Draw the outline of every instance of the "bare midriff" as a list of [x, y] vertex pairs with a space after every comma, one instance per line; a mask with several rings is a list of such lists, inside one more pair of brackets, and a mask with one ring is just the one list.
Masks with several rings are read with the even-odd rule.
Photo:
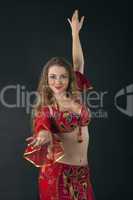
[[80, 166], [87, 165], [88, 163], [87, 154], [89, 139], [88, 127], [86, 126], [85, 126], [81, 128], [82, 132], [83, 143], [82, 141], [80, 144], [77, 140], [77, 132], [79, 131], [79, 127], [78, 127], [72, 132], [67, 133], [62, 133], [61, 138], [63, 144], [64, 150], [64, 157], [63, 157], [57, 161], [57, 162], [69, 164], [74, 165], [82, 165]]

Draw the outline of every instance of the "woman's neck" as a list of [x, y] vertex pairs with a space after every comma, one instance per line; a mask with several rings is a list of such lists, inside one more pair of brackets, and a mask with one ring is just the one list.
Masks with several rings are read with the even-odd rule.
[[61, 101], [65, 96], [66, 98], [66, 93], [64, 92], [65, 93], [58, 94], [54, 94], [54, 98], [55, 97], [57, 101]]

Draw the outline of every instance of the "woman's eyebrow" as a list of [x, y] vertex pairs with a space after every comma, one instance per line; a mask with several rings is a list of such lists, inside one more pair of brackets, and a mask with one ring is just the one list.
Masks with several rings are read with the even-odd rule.
[[[68, 73], [63, 73], [65, 74], [59, 74], [62, 75], [68, 75]], [[50, 73], [52, 74], [48, 74], [51, 75], [58, 75], [56, 74]]]

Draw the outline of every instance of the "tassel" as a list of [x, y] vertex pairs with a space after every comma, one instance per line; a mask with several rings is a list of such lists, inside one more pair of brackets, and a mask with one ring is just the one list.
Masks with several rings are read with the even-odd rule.
[[81, 129], [81, 127], [79, 127], [79, 132], [77, 134], [77, 140], [79, 143], [83, 142], [82, 134]]

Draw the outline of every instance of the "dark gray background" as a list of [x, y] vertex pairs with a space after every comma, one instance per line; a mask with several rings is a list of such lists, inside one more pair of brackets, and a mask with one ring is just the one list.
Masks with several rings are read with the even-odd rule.
[[[105, 96], [103, 109], [108, 112], [108, 118], [93, 118], [89, 128], [90, 132], [90, 145], [88, 153], [92, 174], [92, 179], [96, 200], [129, 200], [133, 199], [132, 190], [132, 169], [133, 165], [131, 162], [133, 157], [132, 144], [132, 134], [131, 123], [133, 118], [125, 115], [116, 109], [114, 105], [114, 96], [120, 89], [125, 87], [133, 82], [131, 64], [132, 30], [132, 20], [129, 14], [128, 1], [102, 1], [98, 0], [92, 1], [41, 1], [8, 1], [0, 4], [0, 90], [9, 85], [24, 85], [28, 91], [36, 90], [37, 85], [42, 68], [46, 61], [53, 56], [63, 56], [71, 62], [71, 33], [70, 28], [67, 22], [67, 18], [72, 15], [75, 8], [80, 8], [80, 14], [86, 16], [83, 29], [80, 34], [85, 56], [85, 72], [92, 82], [97, 92], [108, 91], [108, 94]], [[0, 200], [38, 200], [38, 194], [37, 187], [38, 169], [23, 159], [23, 153], [26, 146], [25, 138], [30, 136], [30, 116], [26, 112], [25, 107], [13, 108], [7, 108], [0, 101], [0, 155]], [[11, 90], [5, 94], [6, 102], [11, 103], [15, 103], [15, 90]], [[121, 103], [125, 103], [125, 99], [121, 99]]]

